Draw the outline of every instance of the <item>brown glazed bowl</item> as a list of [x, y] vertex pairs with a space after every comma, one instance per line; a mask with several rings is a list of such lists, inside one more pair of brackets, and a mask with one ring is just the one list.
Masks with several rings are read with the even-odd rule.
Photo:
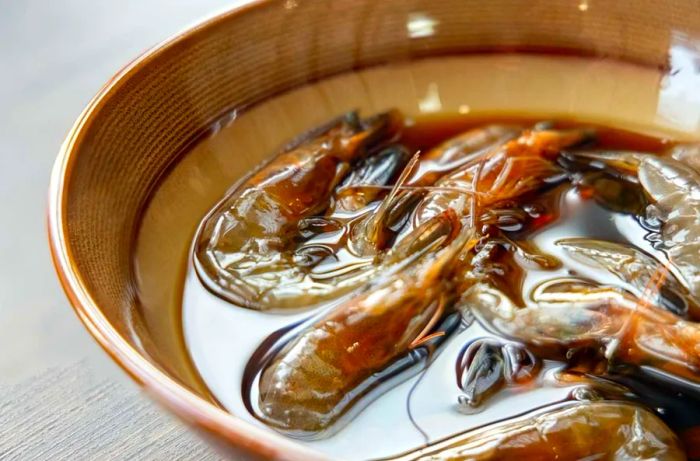
[[[180, 155], [224, 114], [250, 106], [304, 84], [351, 70], [397, 61], [478, 51], [528, 49], [617, 58], [670, 72], [675, 50], [683, 50], [699, 67], [700, 5], [697, 0], [671, 0], [661, 3], [654, 0], [554, 0], [548, 1], [490, 0], [258, 0], [214, 17], [178, 35], [142, 55], [117, 74], [88, 105], [68, 135], [55, 164], [50, 189], [49, 226], [51, 251], [60, 280], [77, 314], [95, 339], [152, 397], [213, 440], [232, 459], [326, 460], [325, 456], [278, 434], [256, 427], [219, 408], [192, 370], [177, 361], [173, 339], [148, 322], [154, 315], [173, 316], [175, 326], [177, 314], [143, 299], [133, 261], [142, 215], [159, 181], [186, 156]], [[158, 255], [177, 266], [183, 255], [163, 245]]]

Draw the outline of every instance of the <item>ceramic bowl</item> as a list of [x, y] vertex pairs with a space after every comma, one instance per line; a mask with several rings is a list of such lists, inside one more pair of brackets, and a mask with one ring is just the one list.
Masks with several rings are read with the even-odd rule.
[[[250, 458], [300, 460], [326, 459], [322, 454], [273, 432], [258, 427], [222, 410], [183, 356], [178, 316], [177, 271], [156, 276], [160, 267], [181, 267], [187, 255], [187, 242], [200, 215], [192, 215], [192, 222], [178, 232], [166, 233], [167, 213], [144, 219], [159, 183], [188, 156], [184, 154], [225, 115], [244, 110], [302, 85], [354, 70], [394, 62], [475, 52], [530, 50], [619, 59], [658, 71], [658, 92], [662, 91], [679, 59], [699, 63], [700, 13], [696, 0], [659, 2], [651, 0], [618, 1], [422, 0], [268, 0], [252, 2], [214, 17], [149, 50], [114, 76], [84, 110], [65, 140], [55, 165], [50, 188], [49, 227], [51, 249], [59, 277], [77, 314], [95, 339], [152, 397], [206, 435], [233, 459]], [[263, 158], [256, 153], [251, 159], [228, 159], [235, 177]], [[692, 114], [679, 122], [690, 123], [689, 131], [698, 130], [700, 123]], [[661, 116], [662, 103], [651, 101], [651, 118]], [[141, 251], [151, 263], [136, 264], [133, 256]], [[155, 229], [150, 240], [139, 237], [148, 226]]]

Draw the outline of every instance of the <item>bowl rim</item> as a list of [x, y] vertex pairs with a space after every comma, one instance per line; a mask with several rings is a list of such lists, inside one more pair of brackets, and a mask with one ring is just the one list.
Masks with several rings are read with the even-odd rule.
[[90, 101], [74, 123], [61, 146], [51, 173], [48, 194], [47, 223], [49, 244], [52, 261], [63, 289], [76, 314], [91, 335], [116, 363], [153, 398], [191, 425], [200, 427], [251, 453], [267, 458], [293, 460], [325, 460], [330, 459], [316, 450], [306, 447], [283, 436], [246, 421], [211, 404], [177, 382], [150, 362], [140, 353], [119, 333], [102, 312], [74, 263], [74, 257], [65, 237], [67, 230], [67, 184], [72, 168], [76, 162], [81, 144], [93, 118], [136, 71], [151, 62], [156, 56], [181, 43], [200, 31], [228, 19], [274, 4], [278, 0], [245, 0], [242, 4], [226, 8], [202, 19], [146, 50], [115, 73]]

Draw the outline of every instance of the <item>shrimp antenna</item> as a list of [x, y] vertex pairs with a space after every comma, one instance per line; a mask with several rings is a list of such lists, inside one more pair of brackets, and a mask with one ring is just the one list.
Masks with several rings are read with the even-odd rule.
[[395, 184], [391, 189], [388, 195], [383, 200], [375, 212], [363, 226], [367, 236], [367, 240], [376, 246], [380, 239], [380, 233], [384, 222], [398, 194], [419, 161], [419, 152], [417, 152], [410, 160], [401, 173]]
[[419, 152], [418, 152], [412, 156], [412, 157], [407, 164], [388, 195], [383, 201], [381, 205], [377, 208], [375, 216], [381, 219], [385, 216], [400, 191], [401, 187], [403, 187], [409, 176], [413, 171], [419, 161]]

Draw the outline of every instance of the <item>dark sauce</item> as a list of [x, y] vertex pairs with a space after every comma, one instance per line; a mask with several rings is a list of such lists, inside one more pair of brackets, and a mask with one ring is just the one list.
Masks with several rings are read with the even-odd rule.
[[644, 152], [661, 153], [674, 143], [668, 139], [655, 137], [635, 132], [587, 122], [583, 124], [575, 119], [564, 119], [560, 118], [551, 121], [534, 118], [510, 117], [499, 115], [481, 117], [439, 114], [421, 117], [408, 123], [401, 136], [401, 143], [417, 150], [426, 151], [446, 140], [470, 129], [491, 124], [534, 126], [542, 123], [555, 129], [566, 129], [584, 126], [592, 128], [596, 131], [597, 140], [596, 144], [599, 148], [614, 150], [628, 150]]

